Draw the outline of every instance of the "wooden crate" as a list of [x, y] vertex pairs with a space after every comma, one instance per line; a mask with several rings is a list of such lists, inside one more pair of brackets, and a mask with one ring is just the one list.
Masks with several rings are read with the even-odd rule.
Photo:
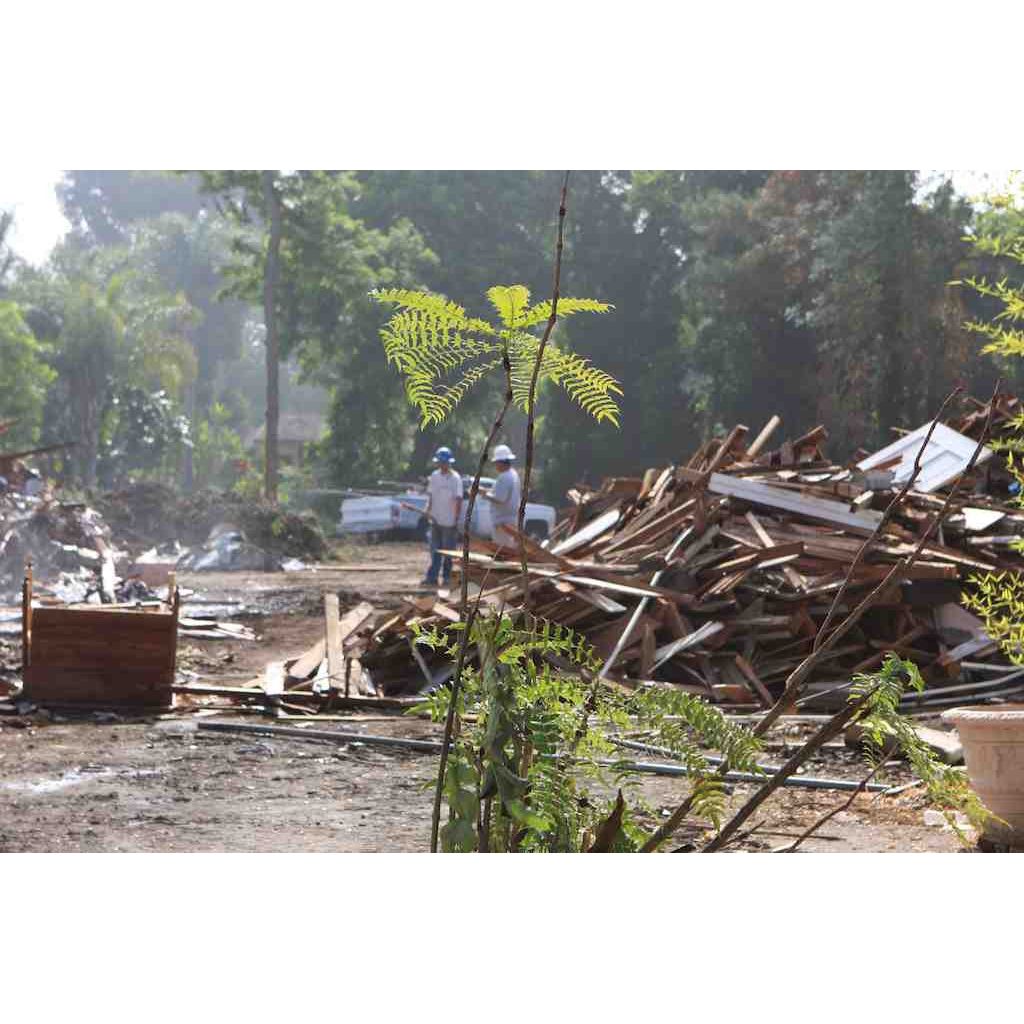
[[167, 708], [173, 703], [172, 687], [175, 674], [177, 632], [180, 597], [174, 583], [169, 609], [98, 606], [54, 607], [33, 605], [31, 568], [29, 568], [23, 587], [22, 639], [24, 696], [37, 704], [77, 707]]

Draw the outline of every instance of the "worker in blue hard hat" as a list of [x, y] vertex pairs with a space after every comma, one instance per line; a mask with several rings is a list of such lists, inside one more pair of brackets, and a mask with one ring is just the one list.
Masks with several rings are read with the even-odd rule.
[[458, 543], [457, 530], [462, 508], [463, 492], [461, 477], [453, 468], [455, 460], [450, 448], [442, 446], [436, 451], [433, 460], [437, 467], [429, 477], [427, 486], [428, 500], [425, 513], [430, 521], [430, 541], [431, 563], [422, 585], [437, 586], [440, 581], [445, 587], [450, 584], [452, 561], [451, 555], [442, 555], [441, 551], [454, 549]]

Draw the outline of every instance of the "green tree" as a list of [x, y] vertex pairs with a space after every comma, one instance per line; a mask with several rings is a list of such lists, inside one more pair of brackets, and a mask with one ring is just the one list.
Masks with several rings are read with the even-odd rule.
[[[67, 454], [68, 475], [91, 487], [98, 482], [100, 455], [108, 448], [107, 471], [116, 475], [124, 469], [166, 467], [167, 452], [161, 443], [151, 447], [153, 466], [117, 466], [112, 454], [132, 447], [114, 442], [118, 431], [131, 431], [130, 416], [146, 406], [152, 423], [158, 423], [166, 410], [173, 425], [182, 394], [195, 376], [195, 360], [184, 334], [192, 312], [182, 297], [168, 296], [145, 275], [112, 272], [99, 254], [83, 252], [73, 244], [58, 247], [46, 268], [23, 274], [16, 291], [35, 336], [45, 343], [48, 360], [58, 376], [50, 392], [45, 415], [48, 431], [76, 443]], [[132, 394], [139, 388], [145, 395]]]
[[[536, 293], [548, 285], [541, 271], [551, 243], [550, 200], [555, 179], [550, 173], [531, 171], [368, 171], [355, 173], [360, 186], [350, 209], [370, 227], [388, 231], [403, 222], [413, 224], [436, 259], [419, 263], [419, 280], [430, 291], [447, 296], [463, 296], [472, 316], [488, 316], [485, 292], [495, 280], [522, 281]], [[403, 435], [406, 445], [391, 476], [408, 471], [421, 472], [438, 445], [447, 444], [460, 454], [476, 451], [487, 434], [492, 417], [484, 392], [471, 392], [445, 424], [432, 424]], [[525, 420], [516, 410], [510, 411], [504, 434], [516, 450], [522, 449]]]
[[3, 447], [7, 450], [26, 448], [38, 440], [47, 391], [56, 375], [46, 364], [41, 347], [22, 318], [17, 305], [8, 301], [0, 301], [0, 422], [17, 420], [3, 435]]
[[[239, 400], [223, 394], [226, 389], [236, 390], [233, 381], [223, 382], [221, 368], [240, 359], [249, 306], [239, 301], [218, 301], [217, 296], [223, 285], [222, 268], [228, 261], [235, 232], [216, 212], [212, 201], [200, 193], [200, 177], [164, 171], [66, 171], [57, 189], [62, 208], [72, 226], [71, 247], [98, 255], [110, 273], [132, 274], [146, 279], [169, 295], [182, 297], [193, 313], [184, 334], [194, 351], [197, 368], [194, 381], [183, 393], [182, 400], [194, 434], [216, 400], [226, 400], [240, 410]], [[193, 484], [192, 448], [185, 446], [182, 464], [182, 482], [187, 489]], [[160, 415], [159, 404], [149, 406], [149, 419]]]
[[[405, 281], [419, 282], [421, 270], [435, 260], [410, 222], [399, 219], [387, 229], [370, 228], [352, 212], [361, 187], [352, 173], [308, 171], [280, 175], [275, 184], [281, 198], [280, 280], [275, 295], [282, 358], [294, 358], [306, 377], [331, 391], [330, 434], [321, 451], [331, 479], [348, 484], [363, 484], [404, 472], [416, 425], [403, 401], [401, 387], [378, 361], [377, 317], [367, 293]], [[226, 296], [255, 302], [262, 293], [266, 243], [255, 244], [246, 230], [264, 216], [264, 202], [253, 172], [220, 172], [203, 176], [238, 229], [233, 263], [227, 268]]]
[[687, 195], [674, 191], [688, 229], [676, 231], [680, 246], [689, 246], [679, 290], [684, 306], [680, 332], [688, 350], [690, 372], [688, 396], [700, 414], [703, 432], [741, 420], [755, 428], [773, 413], [780, 413], [791, 436], [821, 421], [829, 424], [835, 454], [846, 456], [857, 446], [887, 442], [891, 426], [916, 426], [953, 382], [972, 370], [956, 299], [947, 282], [960, 271], [966, 250], [960, 238], [970, 217], [970, 205], [957, 197], [948, 182], [924, 195], [915, 171], [781, 171], [768, 174], [755, 188], [720, 189], [712, 176], [709, 187]]
[[0, 298], [4, 295], [7, 280], [15, 265], [16, 257], [8, 242], [8, 238], [14, 222], [13, 215], [10, 211], [0, 210]]
[[196, 177], [176, 174], [170, 171], [106, 170], [65, 170], [56, 188], [57, 197], [75, 238], [87, 247], [124, 245], [139, 224], [167, 213], [177, 213], [194, 219], [206, 205]]
[[668, 204], [648, 203], [635, 194], [638, 171], [577, 172], [573, 179], [572, 211], [567, 224], [565, 290], [579, 294], [599, 294], [619, 311], [586, 326], [586, 339], [578, 337], [578, 325], [572, 321], [556, 328], [555, 339], [579, 350], [621, 381], [625, 393], [643, 397], [626, 409], [622, 431], [607, 435], [589, 420], [579, 421], [564, 396], [553, 395], [538, 423], [540, 490], [554, 502], [576, 481], [598, 483], [605, 475], [635, 475], [639, 458], [646, 465], [677, 461], [697, 441], [698, 427], [684, 387], [691, 367], [677, 327], [683, 312], [677, 288], [685, 266], [679, 246], [680, 222]]

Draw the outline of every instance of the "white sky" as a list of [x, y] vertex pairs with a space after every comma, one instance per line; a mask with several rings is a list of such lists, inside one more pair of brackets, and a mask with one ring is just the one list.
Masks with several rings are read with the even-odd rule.
[[25, 169], [8, 164], [0, 169], [0, 209], [13, 211], [15, 220], [10, 241], [15, 252], [30, 262], [36, 264], [44, 262], [53, 246], [67, 230], [68, 224], [60, 210], [54, 190], [62, 172], [58, 170], [45, 170]]
[[[12, 249], [21, 257], [34, 264], [45, 262], [52, 248], [69, 227], [61, 212], [56, 198], [55, 187], [62, 172], [58, 170], [44, 170], [24, 169], [8, 165], [0, 168], [0, 209], [13, 210], [16, 218], [11, 238]], [[977, 194], [1004, 182], [1008, 171], [975, 171], [959, 170], [951, 172], [959, 190], [968, 194]]]

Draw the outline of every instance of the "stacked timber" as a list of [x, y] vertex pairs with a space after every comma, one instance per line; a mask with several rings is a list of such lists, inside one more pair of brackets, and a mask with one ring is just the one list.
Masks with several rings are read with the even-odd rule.
[[[845, 466], [826, 457], [824, 426], [766, 451], [779, 420], [775, 417], [751, 440], [744, 425], [704, 444], [684, 464], [648, 470], [640, 477], [607, 479], [597, 490], [571, 490], [572, 508], [542, 547], [527, 538], [529, 607], [533, 614], [573, 628], [586, 636], [603, 661], [602, 676], [628, 686], [672, 685], [717, 702], [754, 708], [771, 704], [782, 691], [786, 679], [807, 655], [866, 538], [876, 532], [885, 509], [910, 472], [928, 427], [907, 433], [885, 449]], [[853, 675], [878, 668], [888, 650], [913, 659], [929, 685], [926, 701], [958, 703], [1021, 686], [976, 618], [960, 608], [961, 586], [972, 574], [1024, 568], [1024, 560], [1011, 545], [1024, 534], [1024, 517], [1008, 492], [1010, 478], [1001, 459], [985, 448], [916, 563], [893, 580], [876, 603], [822, 660], [803, 688], [811, 711], [842, 699]], [[913, 550], [972, 453], [990, 409], [976, 402], [969, 412], [935, 430], [921, 461], [920, 488], [909, 491], [854, 572], [836, 610], [840, 617], [880, 583], [892, 566]], [[364, 639], [360, 665], [381, 695], [410, 695], [439, 685], [451, 675], [448, 663], [412, 642], [414, 625], [435, 626], [459, 620], [453, 601], [410, 597], [403, 611], [377, 617]], [[498, 558], [492, 546], [474, 540], [469, 569], [471, 594], [486, 606], [511, 612], [524, 606], [524, 579], [518, 559]], [[1001, 397], [992, 412], [997, 437], [1020, 411], [1018, 399]]]

